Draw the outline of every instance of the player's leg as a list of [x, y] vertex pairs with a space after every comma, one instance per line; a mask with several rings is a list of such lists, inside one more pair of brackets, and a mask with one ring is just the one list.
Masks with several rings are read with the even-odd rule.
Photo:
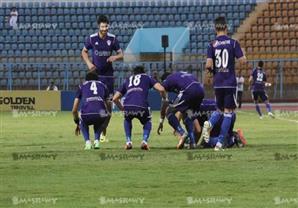
[[103, 126], [104, 123], [106, 118], [98, 117], [97, 119], [97, 123], [96, 121], [93, 126], [94, 134], [94, 149], [99, 149], [99, 141]]
[[242, 91], [238, 91], [237, 93], [238, 103], [238, 108], [241, 109], [242, 103], [242, 94], [243, 92]]
[[89, 130], [89, 126], [86, 121], [88, 120], [88, 118], [84, 116], [83, 117], [80, 121], [80, 128], [85, 141], [85, 148], [83, 149], [88, 150], [92, 148], [91, 140], [90, 142]]
[[268, 99], [268, 97], [265, 92], [261, 92], [263, 93], [260, 95], [263, 102], [265, 103], [267, 112], [268, 112], [268, 114], [271, 118], [275, 118], [273, 112], [272, 114], [272, 109]]
[[151, 113], [150, 113], [149, 109], [141, 111], [140, 110], [141, 114], [138, 118], [139, 120], [143, 126], [143, 139], [141, 145], [141, 149], [145, 150], [149, 150], [148, 140], [149, 138], [152, 127], [151, 117]]
[[127, 110], [125, 110], [124, 113], [124, 126], [126, 141], [125, 149], [129, 150], [132, 149], [132, 141], [131, 137], [132, 133], [132, 121], [133, 117], [131, 113], [131, 111]]
[[236, 107], [236, 99], [235, 92], [236, 94], [236, 89], [232, 88], [227, 88], [223, 90], [225, 91], [224, 95], [224, 116], [223, 121], [221, 125], [221, 129], [218, 142], [217, 143], [214, 149], [216, 151], [222, 149], [224, 142], [224, 140], [228, 134], [229, 131], [232, 124], [232, 120], [234, 112], [234, 110]]
[[258, 102], [259, 96], [259, 92], [255, 91], [252, 93], [252, 95], [255, 105], [256, 110], [261, 120], [263, 118], [262, 115], [262, 113]]

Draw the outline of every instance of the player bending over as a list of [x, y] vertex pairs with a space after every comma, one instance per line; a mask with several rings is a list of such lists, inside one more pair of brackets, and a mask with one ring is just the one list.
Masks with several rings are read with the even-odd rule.
[[258, 67], [254, 68], [249, 79], [250, 84], [252, 85], [251, 89], [252, 93], [252, 97], [254, 101], [256, 107], [256, 111], [258, 112], [260, 119], [262, 119], [262, 113], [258, 103], [259, 101], [260, 100], [265, 103], [268, 114], [270, 117], [274, 118], [274, 116], [272, 112], [271, 106], [269, 102], [268, 97], [265, 90], [265, 86], [271, 86], [271, 83], [266, 82], [267, 80], [266, 75], [263, 69], [263, 65], [264, 65], [263, 61], [259, 61], [258, 63]]
[[[106, 107], [108, 99], [108, 92], [106, 87], [103, 83], [98, 80], [98, 75], [94, 72], [89, 72], [86, 76], [86, 81], [80, 85], [77, 91], [72, 110], [74, 121], [77, 125], [75, 132], [76, 135], [79, 135], [81, 129], [85, 142], [85, 150], [88, 150], [92, 148], [92, 145], [90, 140], [89, 131], [89, 126], [93, 125], [95, 139], [94, 142], [94, 149], [99, 149], [99, 138], [103, 127], [108, 115], [107, 107]], [[80, 117], [78, 111], [81, 102]]]
[[[151, 119], [151, 114], [149, 110], [148, 97], [148, 92], [152, 87], [158, 91], [159, 91], [164, 101], [166, 97], [165, 91], [162, 85], [152, 78], [145, 73], [143, 66], [137, 66], [134, 70], [133, 75], [126, 79], [122, 86], [117, 90], [113, 98], [113, 101], [121, 111], [124, 111], [124, 126], [126, 138], [126, 142], [125, 149], [132, 149], [132, 140], [131, 136], [132, 132], [132, 121], [135, 117], [140, 121], [143, 126], [143, 139], [141, 145], [141, 149], [145, 150], [149, 150], [148, 140], [152, 126]], [[123, 106], [120, 100], [122, 96], [125, 96]]]
[[[216, 39], [211, 42], [208, 47], [207, 54], [206, 69], [214, 75], [213, 79], [213, 83], [215, 94], [216, 99], [217, 107], [220, 111], [224, 113], [224, 118], [222, 123], [220, 132], [219, 139], [214, 149], [216, 152], [222, 148], [224, 139], [228, 133], [228, 131], [230, 128], [234, 111], [236, 107], [236, 87], [237, 85], [235, 71], [235, 57], [239, 60], [241, 64], [246, 64], [246, 58], [240, 46], [239, 42], [227, 36], [227, 25], [225, 17], [219, 17], [214, 20], [216, 35]], [[209, 130], [213, 127], [208, 124], [211, 124], [205, 122], [202, 134], [203, 139], [208, 140], [209, 136]], [[216, 120], [220, 120], [220, 112], [217, 117], [213, 118]]]
[[[169, 123], [175, 131], [180, 143], [177, 144], [177, 149], [182, 149], [186, 138], [188, 135], [190, 139], [190, 149], [196, 148], [195, 138], [194, 133], [194, 113], [199, 110], [202, 101], [204, 97], [204, 91], [201, 85], [193, 75], [186, 72], [177, 72], [170, 74], [166, 72], [161, 79], [164, 80], [162, 84], [167, 92], [173, 92], [178, 94], [173, 104], [169, 104], [168, 102], [163, 102], [161, 109], [161, 116], [160, 123], [158, 129], [158, 135], [163, 129], [163, 122], [166, 115]], [[181, 126], [178, 119], [175, 115], [178, 111], [183, 115], [185, 127], [186, 127], [188, 134], [185, 131]]]

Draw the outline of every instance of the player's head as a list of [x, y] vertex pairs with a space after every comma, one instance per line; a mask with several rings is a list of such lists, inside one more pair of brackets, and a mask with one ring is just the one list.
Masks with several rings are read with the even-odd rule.
[[12, 7], [11, 11], [16, 11], [16, 7]]
[[263, 68], [264, 63], [261, 59], [258, 63], [258, 67], [261, 68]]
[[225, 17], [221, 16], [219, 17], [217, 17], [214, 21], [214, 26], [217, 33], [220, 32], [227, 32], [227, 23]]
[[161, 76], [161, 80], [162, 82], [167, 79], [167, 77], [172, 73], [168, 72], [163, 72], [165, 73]]
[[134, 75], [141, 74], [145, 73], [145, 70], [143, 66], [137, 66], [133, 69], [133, 73]]
[[91, 80], [97, 81], [98, 79], [98, 74], [94, 71], [90, 72], [89, 71], [86, 75], [85, 80], [88, 81], [93, 81]]
[[109, 27], [109, 21], [107, 17], [108, 16], [102, 15], [101, 15], [97, 17], [97, 22], [99, 30], [99, 31], [102, 35], [106, 35], [108, 31]]

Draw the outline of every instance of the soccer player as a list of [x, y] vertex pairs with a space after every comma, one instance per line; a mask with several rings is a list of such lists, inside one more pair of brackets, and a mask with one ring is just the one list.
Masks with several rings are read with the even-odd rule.
[[[217, 107], [220, 112], [224, 113], [224, 118], [221, 126], [221, 130], [218, 141], [214, 149], [216, 151], [222, 149], [223, 141], [226, 136], [231, 125], [231, 121], [236, 107], [236, 87], [237, 85], [235, 73], [235, 57], [239, 60], [241, 64], [246, 64], [246, 58], [240, 46], [239, 42], [227, 36], [227, 25], [225, 17], [217, 17], [214, 22], [216, 33], [216, 39], [211, 42], [208, 47], [207, 53], [206, 70], [214, 74], [213, 81], [213, 85], [215, 92], [216, 101]], [[202, 134], [203, 138], [207, 140], [209, 139], [209, 129], [212, 127], [209, 122], [205, 122]], [[220, 114], [214, 119], [219, 121]]]
[[[123, 58], [123, 54], [115, 35], [108, 33], [109, 25], [109, 21], [107, 17], [101, 14], [97, 19], [97, 23], [99, 28], [98, 32], [91, 35], [86, 39], [84, 47], [81, 54], [83, 59], [87, 65], [89, 70], [91, 71], [95, 70], [99, 76], [99, 80], [104, 83], [107, 87], [110, 101], [109, 101], [107, 106], [109, 112], [109, 116], [106, 122], [105, 127], [101, 136], [101, 141], [104, 141], [106, 136], [106, 128], [110, 120], [112, 108], [112, 104], [111, 100], [113, 96], [114, 90], [114, 85], [113, 70], [112, 63], [115, 61]], [[88, 50], [92, 50], [92, 61], [89, 60], [88, 55]], [[117, 55], [112, 55], [114, 50], [117, 52]]]
[[[108, 99], [108, 91], [106, 87], [103, 83], [98, 80], [98, 76], [95, 71], [87, 73], [86, 77], [86, 81], [82, 84], [78, 88], [74, 102], [72, 111], [74, 120], [77, 126], [75, 132], [76, 135], [79, 135], [81, 130], [83, 134], [85, 141], [85, 150], [91, 150], [92, 146], [89, 135], [89, 126], [93, 124], [94, 133], [95, 137], [94, 144], [94, 149], [99, 149], [99, 138], [105, 122], [108, 117], [107, 105]], [[80, 118], [78, 110], [81, 103]]]
[[271, 86], [271, 83], [266, 82], [267, 80], [266, 75], [263, 69], [264, 62], [259, 60], [258, 65], [255, 69], [254, 68], [249, 79], [250, 84], [252, 84], [252, 95], [254, 102], [256, 106], [256, 110], [258, 113], [261, 120], [263, 118], [262, 113], [258, 103], [259, 101], [260, 100], [265, 103], [268, 114], [270, 117], [274, 118], [274, 114], [272, 112], [271, 106], [268, 100], [268, 97], [265, 90], [265, 86]]
[[242, 75], [241, 70], [239, 73], [239, 76], [236, 77], [237, 83], [237, 94], [238, 108], [241, 109], [242, 103], [242, 98], [244, 87], [244, 77]]
[[[152, 126], [151, 119], [151, 114], [149, 110], [148, 97], [148, 92], [152, 87], [161, 93], [163, 101], [166, 97], [165, 91], [162, 85], [152, 78], [145, 73], [143, 66], [138, 66], [134, 68], [133, 75], [126, 79], [122, 86], [117, 90], [113, 98], [113, 101], [117, 106], [120, 110], [124, 111], [124, 126], [126, 137], [126, 142], [125, 149], [132, 149], [132, 140], [131, 136], [132, 128], [132, 121], [135, 117], [140, 121], [143, 126], [143, 139], [141, 145], [141, 149], [145, 150], [149, 150], [148, 140]], [[125, 97], [123, 106], [120, 100], [124, 95]]]
[[[189, 148], [192, 149], [196, 148], [195, 138], [194, 133], [194, 126], [195, 112], [198, 111], [202, 101], [204, 97], [204, 91], [201, 85], [193, 75], [186, 72], [177, 72], [170, 74], [166, 72], [161, 79], [164, 80], [162, 84], [167, 92], [173, 92], [178, 94], [173, 104], [169, 105], [168, 101], [163, 103], [161, 110], [161, 116], [160, 123], [158, 129], [158, 135], [163, 129], [163, 123], [165, 116], [166, 116], [170, 125], [175, 130], [177, 137], [178, 135], [179, 142], [176, 147], [178, 149], [182, 149], [184, 145], [186, 137], [189, 136], [190, 140], [190, 144]], [[181, 126], [176, 116], [175, 117], [176, 112], [180, 112], [183, 116], [185, 125], [188, 133], [188, 136], [185, 131]]]

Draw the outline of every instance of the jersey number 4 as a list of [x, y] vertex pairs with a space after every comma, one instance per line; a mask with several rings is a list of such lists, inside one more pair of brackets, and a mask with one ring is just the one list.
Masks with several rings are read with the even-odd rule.
[[216, 68], [226, 68], [228, 65], [229, 54], [227, 49], [216, 49], [215, 52], [216, 59], [215, 64]]
[[141, 75], [134, 75], [136, 76], [131, 76], [129, 79], [129, 83], [128, 87], [131, 87], [133, 85], [134, 86], [138, 86], [139, 85], [141, 80], [140, 81]]
[[98, 94], [97, 89], [96, 82], [92, 82], [90, 88], [91, 91], [93, 91], [93, 94], [96, 95]]

